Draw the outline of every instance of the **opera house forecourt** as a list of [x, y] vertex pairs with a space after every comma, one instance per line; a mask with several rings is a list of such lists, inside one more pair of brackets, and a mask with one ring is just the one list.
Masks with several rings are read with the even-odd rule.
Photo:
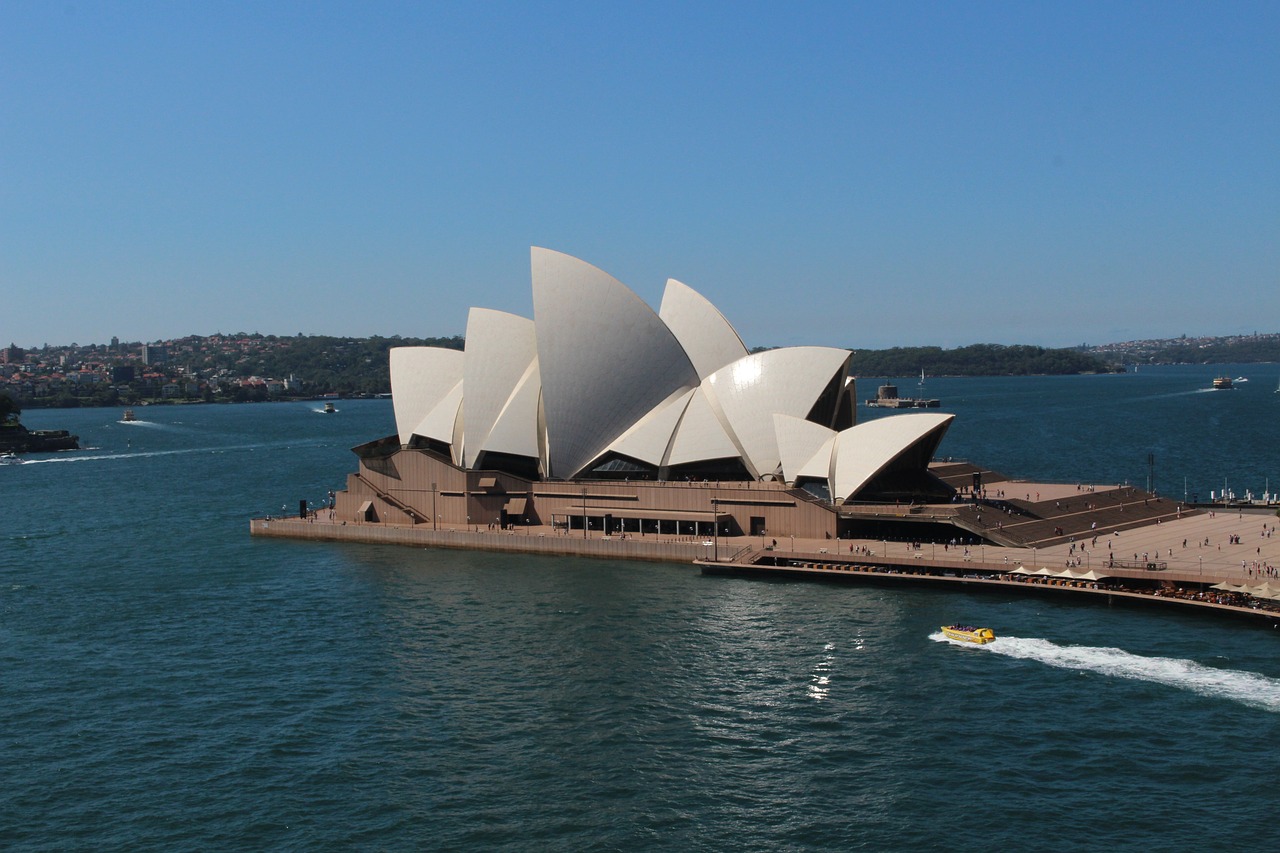
[[[1172, 571], [1158, 559], [1169, 543], [1155, 539], [1140, 560], [1122, 560], [1098, 539], [1148, 528], [1186, 539], [1185, 525], [1202, 512], [1128, 486], [1100, 488], [1019, 482], [967, 462], [934, 460], [953, 415], [933, 412], [896, 413], [858, 424], [850, 350], [805, 345], [750, 353], [729, 321], [704, 297], [680, 281], [669, 280], [656, 312], [620, 281], [580, 259], [536, 246], [531, 251], [533, 318], [473, 306], [468, 315], [464, 350], [404, 346], [389, 353], [395, 433], [353, 448], [359, 465], [324, 509], [300, 508], [298, 517], [251, 519], [252, 535], [648, 560], [697, 560], [705, 570], [833, 575], [880, 573], [936, 582], [1038, 583], [1055, 589], [1125, 594], [1125, 583], [1144, 595], [1217, 578]], [[1233, 592], [1210, 597], [1209, 605], [1237, 604]]]

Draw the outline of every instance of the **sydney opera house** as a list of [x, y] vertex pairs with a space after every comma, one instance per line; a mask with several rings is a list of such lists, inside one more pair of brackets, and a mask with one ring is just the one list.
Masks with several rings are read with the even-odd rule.
[[955, 491], [930, 471], [930, 462], [953, 417], [938, 413], [895, 414], [858, 424], [849, 350], [809, 345], [750, 352], [726, 318], [695, 290], [669, 279], [657, 313], [619, 281], [594, 266], [559, 252], [534, 247], [531, 251], [533, 318], [478, 307], [469, 310], [464, 351], [410, 346], [391, 350], [390, 364], [396, 433], [355, 448], [360, 465], [334, 503], [337, 517], [365, 524], [538, 528], [558, 534], [839, 537], [856, 535], [866, 518], [857, 509], [871, 504], [949, 501]]

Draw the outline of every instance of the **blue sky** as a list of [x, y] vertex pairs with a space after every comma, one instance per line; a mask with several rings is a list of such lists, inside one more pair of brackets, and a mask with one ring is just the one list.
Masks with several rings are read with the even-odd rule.
[[471, 304], [530, 315], [528, 247], [537, 244], [576, 255], [619, 277], [656, 309], [666, 277], [681, 279], [717, 304], [750, 345], [822, 344], [856, 348], [989, 342], [1059, 346], [1150, 337], [1280, 331], [1280, 3], [1255, 2], [427, 3], [7, 2], [0, 16], [0, 344], [86, 343], [230, 332], [424, 336], [462, 334]]

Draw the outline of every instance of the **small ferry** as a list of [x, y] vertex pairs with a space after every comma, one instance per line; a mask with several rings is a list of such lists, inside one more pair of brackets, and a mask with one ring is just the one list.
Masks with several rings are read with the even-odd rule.
[[1228, 390], [1233, 388], [1233, 381], [1231, 377], [1227, 376], [1213, 378], [1212, 386], [1214, 390]]
[[133, 409], [125, 409], [122, 415], [121, 422], [135, 422], [137, 419], [136, 415]]
[[941, 626], [942, 633], [950, 639], [979, 644], [985, 644], [995, 641], [996, 637], [993, 631], [989, 628], [981, 628], [963, 625]]
[[336, 413], [337, 411], [333, 402], [325, 402], [324, 405], [323, 412], [327, 414]]

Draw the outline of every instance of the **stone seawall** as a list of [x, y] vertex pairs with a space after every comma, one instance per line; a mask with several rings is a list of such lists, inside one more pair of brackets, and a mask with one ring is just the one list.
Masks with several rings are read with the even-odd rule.
[[[689, 541], [655, 541], [640, 537], [623, 539], [581, 538], [570, 535], [533, 536], [496, 531], [476, 532], [378, 524], [339, 524], [311, 522], [293, 518], [255, 518], [250, 521], [250, 535], [317, 541], [333, 541], [532, 554], [560, 555], [606, 559], [688, 563], [711, 556], [711, 546]], [[721, 555], [726, 556], [727, 549], [722, 544]]]

